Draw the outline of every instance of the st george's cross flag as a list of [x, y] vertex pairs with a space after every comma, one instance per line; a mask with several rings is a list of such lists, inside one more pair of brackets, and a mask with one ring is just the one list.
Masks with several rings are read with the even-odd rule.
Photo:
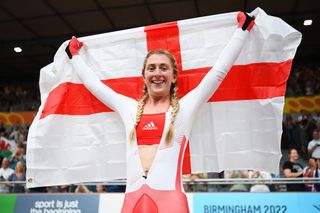
[[[255, 25], [250, 33], [236, 62], [218, 89], [201, 110], [193, 127], [183, 164], [183, 173], [213, 172], [232, 169], [256, 169], [278, 173], [279, 161], [281, 157], [280, 142], [285, 90], [293, 59], [301, 39], [301, 34], [279, 18], [267, 15], [262, 9], [258, 8], [250, 14], [255, 16]], [[33, 187], [84, 182], [107, 181], [126, 177], [126, 141], [124, 128], [119, 115], [96, 99], [84, 86], [73, 69], [65, 51], [68, 40], [59, 47], [52, 63], [41, 69], [40, 76], [41, 106], [30, 128], [27, 143], [27, 187]], [[155, 49], [166, 49], [173, 53], [178, 62], [179, 74], [178, 80], [179, 96], [183, 96], [197, 86], [206, 73], [213, 67], [219, 55], [237, 28], [237, 12], [233, 12], [131, 29], [79, 38], [86, 45], [80, 51], [80, 55], [104, 83], [119, 93], [137, 99], [142, 95], [143, 81], [141, 75], [143, 61], [148, 51]]]

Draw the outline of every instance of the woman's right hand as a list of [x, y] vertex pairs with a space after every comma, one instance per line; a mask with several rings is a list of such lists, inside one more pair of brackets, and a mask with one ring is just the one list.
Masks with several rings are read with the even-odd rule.
[[254, 21], [255, 17], [254, 16], [250, 16], [246, 13], [242, 12], [239, 12], [237, 16], [238, 26], [238, 28], [242, 28], [242, 30], [246, 30], [250, 31], [254, 25]]
[[83, 46], [83, 42], [81, 42], [74, 36], [73, 35], [68, 45], [65, 50], [67, 54], [70, 59], [74, 56], [77, 55], [79, 55], [79, 51], [82, 46]]

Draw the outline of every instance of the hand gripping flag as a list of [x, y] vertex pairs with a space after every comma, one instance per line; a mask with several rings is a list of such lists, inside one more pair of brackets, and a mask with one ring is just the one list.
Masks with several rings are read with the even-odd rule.
[[[282, 115], [286, 85], [293, 59], [301, 39], [301, 34], [279, 18], [267, 15], [263, 10], [258, 8], [251, 13], [256, 17], [255, 24], [236, 62], [216, 92], [202, 109], [193, 127], [189, 144], [186, 150], [183, 167], [184, 173], [211, 172], [227, 169], [257, 169], [278, 172], [279, 162], [281, 156], [280, 141], [282, 130]], [[81, 83], [72, 67], [65, 51], [68, 40], [58, 50], [52, 63], [41, 69], [40, 76], [41, 106], [29, 130], [27, 149], [27, 187], [64, 184], [92, 181], [107, 181], [113, 179], [126, 177], [126, 140], [123, 125], [118, 115], [95, 98]], [[84, 37], [79, 39], [86, 45], [80, 51], [80, 55], [104, 83], [119, 93], [137, 99], [141, 96], [143, 85], [141, 74], [143, 60], [148, 51], [155, 49], [166, 49], [173, 53], [177, 60], [179, 70], [178, 85], [180, 98], [197, 86], [203, 77], [214, 65], [220, 53], [228, 42], [237, 26], [237, 13], [222, 14], [179, 21]]]

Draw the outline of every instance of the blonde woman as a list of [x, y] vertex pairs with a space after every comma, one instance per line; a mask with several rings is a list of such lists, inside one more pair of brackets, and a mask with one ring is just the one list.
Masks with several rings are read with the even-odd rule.
[[155, 50], [148, 53], [143, 64], [142, 75], [144, 79], [144, 89], [143, 94], [139, 101], [130, 98], [117, 93], [102, 83], [87, 65], [79, 55], [79, 50], [84, 44], [73, 37], [70, 41], [66, 51], [77, 74], [89, 91], [101, 101], [120, 115], [125, 127], [127, 138], [127, 181], [125, 197], [122, 209], [122, 213], [131, 212], [135, 213], [175, 212], [184, 213], [189, 212], [187, 200], [182, 185], [181, 172], [182, 161], [194, 118], [202, 105], [206, 103], [216, 90], [238, 56], [245, 40], [254, 23], [253, 18], [241, 12], [238, 16], [238, 28], [225, 48], [214, 66], [213, 70], [209, 71], [199, 85], [179, 101], [177, 93], [177, 85], [178, 73], [176, 61], [173, 55], [165, 50]]
[[[9, 176], [7, 180], [10, 181], [24, 181], [26, 180], [25, 167], [24, 163], [21, 161], [19, 161], [16, 163], [15, 172]], [[25, 192], [25, 188], [23, 184], [14, 184], [8, 183], [6, 184], [9, 188], [10, 186], [10, 193], [23, 193]]]

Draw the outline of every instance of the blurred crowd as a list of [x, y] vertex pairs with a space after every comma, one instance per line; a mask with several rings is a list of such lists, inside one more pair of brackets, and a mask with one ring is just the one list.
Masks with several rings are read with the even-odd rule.
[[39, 88], [37, 84], [33, 83], [28, 83], [24, 84], [20, 84], [18, 85], [12, 84], [4, 85], [0, 85], [0, 111], [36, 111], [38, 108], [40, 104], [40, 97]]
[[320, 131], [320, 110], [311, 113], [303, 110], [299, 113], [293, 113], [285, 115], [283, 119], [283, 125], [282, 144], [282, 148], [286, 148], [295, 147], [300, 151], [303, 158], [307, 160], [309, 156], [308, 153], [308, 145], [314, 138], [315, 132]]
[[320, 93], [320, 67], [318, 63], [314, 64], [310, 63], [304, 64], [305, 63], [300, 63], [294, 65], [291, 71], [289, 78], [287, 82], [286, 97], [308, 96], [319, 95]]

